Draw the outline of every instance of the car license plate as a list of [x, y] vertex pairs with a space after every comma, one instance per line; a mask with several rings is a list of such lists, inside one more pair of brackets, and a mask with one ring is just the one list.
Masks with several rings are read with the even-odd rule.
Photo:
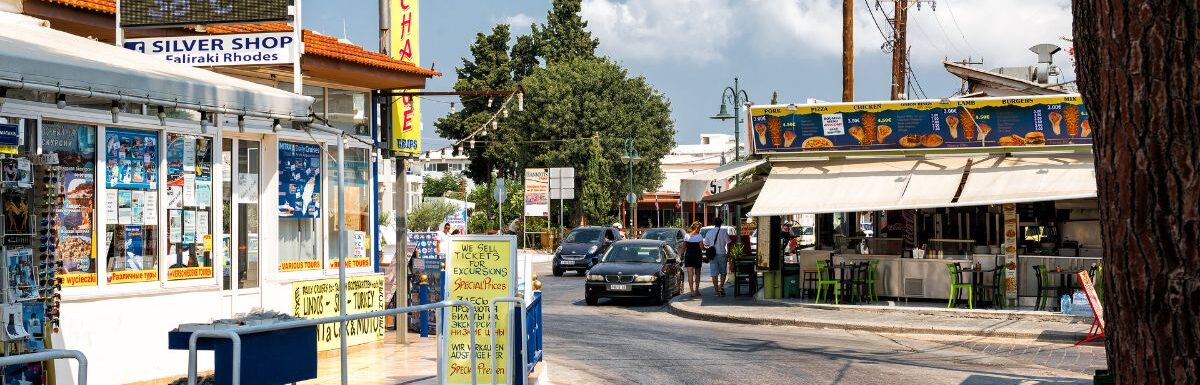
[[575, 263], [575, 261], [568, 260], [564, 260], [560, 262], [560, 265], [574, 265]]
[[611, 284], [613, 285], [609, 285], [608, 289], [611, 291], [627, 291], [631, 290], [629, 285], [619, 284]]

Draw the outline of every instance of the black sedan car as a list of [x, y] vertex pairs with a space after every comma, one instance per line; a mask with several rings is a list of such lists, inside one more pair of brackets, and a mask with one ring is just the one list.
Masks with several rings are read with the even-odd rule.
[[612, 244], [599, 262], [588, 271], [585, 286], [585, 300], [588, 305], [595, 305], [600, 298], [647, 298], [654, 304], [661, 304], [680, 292], [682, 288], [679, 278], [681, 272], [678, 262], [678, 256], [673, 247], [662, 241], [641, 239], [619, 241]]
[[600, 256], [604, 254], [612, 243], [620, 239], [620, 232], [614, 227], [586, 226], [577, 228], [571, 231], [563, 238], [561, 246], [556, 250], [553, 260], [552, 270], [554, 276], [561, 276], [566, 271], [570, 270], [577, 271], [581, 275], [598, 262]]

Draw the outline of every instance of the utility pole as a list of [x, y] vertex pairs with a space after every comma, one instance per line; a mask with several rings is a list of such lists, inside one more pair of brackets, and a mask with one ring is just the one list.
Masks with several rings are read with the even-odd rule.
[[893, 0], [895, 9], [891, 20], [893, 28], [892, 47], [892, 77], [891, 100], [898, 100], [907, 93], [905, 88], [908, 68], [907, 49], [907, 14], [910, 7], [915, 4], [919, 9], [921, 3], [929, 3], [936, 8], [936, 2], [932, 0]]
[[891, 100], [899, 100], [901, 95], [905, 93], [906, 65], [906, 54], [907, 48], [906, 41], [907, 15], [909, 4], [909, 0], [898, 0], [894, 2], [895, 7], [895, 11], [893, 19], [893, 36]]
[[[396, 304], [397, 307], [408, 307], [408, 288], [407, 254], [407, 190], [408, 186], [406, 157], [396, 152], [395, 157], [395, 170], [396, 174], [393, 201], [396, 231], [396, 249], [392, 263]], [[380, 52], [386, 55], [390, 54], [391, 39], [390, 6], [390, 0], [379, 0], [379, 28]], [[408, 312], [396, 315], [396, 335], [398, 344], [407, 345]], [[380, 121], [387, 121], [391, 119], [390, 108], [387, 108], [388, 114]], [[391, 101], [392, 96], [386, 96], [376, 93], [377, 96]], [[383, 127], [391, 131], [391, 122]], [[385, 105], [391, 106], [392, 102]], [[390, 151], [390, 142], [389, 149], [382, 151]]]
[[851, 102], [854, 98], [854, 68], [853, 37], [853, 0], [843, 0], [843, 20], [842, 43], [843, 52], [842, 57], [843, 89], [842, 102]]

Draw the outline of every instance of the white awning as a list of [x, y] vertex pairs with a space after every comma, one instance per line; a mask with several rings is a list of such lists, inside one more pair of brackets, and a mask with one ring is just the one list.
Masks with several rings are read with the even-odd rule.
[[[694, 175], [687, 177], [681, 179], [680, 192], [680, 197], [681, 201], [696, 202], [701, 201], [702, 198], [713, 193], [718, 193], [727, 188], [724, 181], [741, 173], [752, 169], [765, 163], [765, 160], [745, 160], [731, 162], [709, 170], [703, 171]], [[718, 181], [720, 185], [715, 187], [720, 191], [712, 191], [712, 185], [714, 181]]]
[[312, 98], [201, 69], [174, 63], [123, 48], [49, 28], [45, 21], [19, 14], [0, 12], [0, 80], [0, 86], [102, 98], [162, 106], [307, 122]]
[[765, 216], [922, 208], [948, 206], [960, 185], [968, 158], [942, 158], [937, 159], [851, 160], [804, 161], [775, 164], [751, 211], [750, 216]]
[[1093, 155], [1072, 155], [1056, 156], [1041, 155], [1037, 156], [1017, 156], [989, 158], [973, 161], [965, 185], [955, 206], [963, 206], [1090, 198], [1097, 197], [1097, 188]]

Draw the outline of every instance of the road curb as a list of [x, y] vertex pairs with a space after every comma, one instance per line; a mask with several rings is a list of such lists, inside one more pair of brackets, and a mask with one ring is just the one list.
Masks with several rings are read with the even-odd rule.
[[937, 327], [933, 325], [923, 326], [887, 325], [809, 320], [798, 318], [770, 318], [759, 315], [738, 315], [708, 311], [697, 309], [672, 301], [668, 308], [670, 313], [686, 318], [704, 321], [760, 325], [794, 326], [810, 328], [849, 330], [897, 334], [953, 335], [1018, 339], [1029, 339], [1050, 342], [1068, 342], [1073, 343], [1086, 337], [1086, 333], [1055, 331], [1021, 331], [989, 329]]
[[847, 311], [869, 313], [903, 313], [944, 317], [982, 319], [1018, 321], [1051, 322], [1066, 324], [1087, 324], [1092, 321], [1092, 317], [1066, 315], [1043, 312], [1013, 311], [998, 311], [986, 309], [957, 309], [892, 307], [861, 305], [844, 305], [804, 303], [773, 299], [758, 299], [763, 302], [783, 306], [835, 311]]

